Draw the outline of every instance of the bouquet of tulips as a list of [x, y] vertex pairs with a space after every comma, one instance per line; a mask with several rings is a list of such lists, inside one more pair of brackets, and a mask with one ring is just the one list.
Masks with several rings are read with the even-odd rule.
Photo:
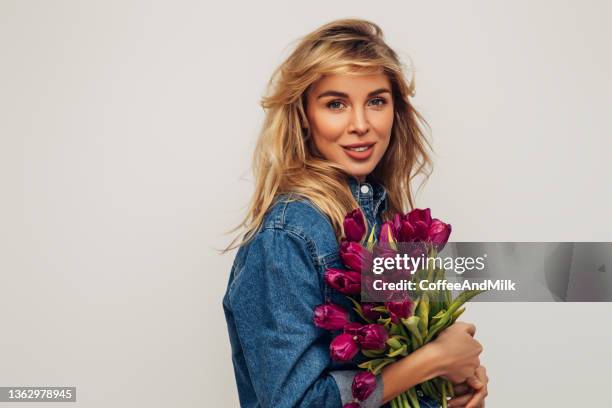
[[[331, 358], [336, 361], [351, 361], [360, 353], [360, 359], [365, 361], [358, 365], [363, 371], [356, 375], [352, 384], [353, 401], [342, 408], [358, 408], [359, 402], [369, 397], [376, 387], [376, 375], [387, 365], [406, 356], [434, 339], [437, 334], [453, 323], [465, 309], [463, 304], [482, 291], [465, 291], [453, 299], [449, 290], [417, 290], [402, 294], [402, 299], [376, 302], [361, 302], [361, 288], [362, 272], [368, 269], [375, 254], [393, 257], [401, 243], [409, 243], [422, 251], [429, 258], [436, 257], [446, 244], [451, 232], [451, 226], [437, 219], [431, 219], [430, 209], [416, 209], [406, 214], [398, 214], [381, 226], [379, 236], [375, 236], [374, 227], [366, 240], [366, 227], [363, 214], [357, 209], [346, 215], [344, 222], [344, 236], [340, 243], [340, 256], [346, 269], [328, 268], [325, 272], [325, 283], [350, 299], [359, 321], [351, 321], [348, 311], [339, 305], [328, 303], [316, 307], [314, 311], [314, 323], [318, 327], [332, 331], [342, 331], [330, 343]], [[392, 408], [419, 408], [418, 396], [426, 395], [438, 401], [446, 408], [446, 399], [454, 395], [452, 383], [442, 378], [435, 378], [409, 389], [391, 401]], [[411, 278], [419, 288], [418, 282], [425, 279], [434, 282], [445, 279], [445, 269], [435, 267], [434, 262], [427, 262], [427, 266], [411, 272]]]

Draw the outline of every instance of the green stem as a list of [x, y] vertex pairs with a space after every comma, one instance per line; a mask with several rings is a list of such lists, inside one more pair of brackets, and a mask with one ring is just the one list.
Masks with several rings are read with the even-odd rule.
[[442, 394], [441, 396], [442, 408], [447, 408], [447, 399], [446, 386], [445, 382], [442, 382]]
[[402, 403], [402, 407], [405, 408], [411, 408], [411, 406], [407, 398], [407, 392], [402, 392], [404, 393], [400, 394], [401, 399]]
[[425, 383], [421, 384], [421, 386], [424, 392], [430, 397], [434, 399], [439, 399], [439, 395], [436, 390], [431, 381], [426, 381]]
[[406, 392], [408, 398], [413, 405], [414, 408], [420, 408], [420, 403], [419, 405], [418, 399], [416, 394], [416, 390], [414, 387], [410, 389]]
[[448, 394], [451, 398], [455, 396], [454, 392], [454, 388], [452, 384], [449, 380], [445, 380], [446, 386], [447, 386]]

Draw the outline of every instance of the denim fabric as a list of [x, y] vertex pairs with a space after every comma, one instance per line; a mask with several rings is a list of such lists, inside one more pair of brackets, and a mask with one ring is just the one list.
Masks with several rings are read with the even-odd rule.
[[[339, 363], [331, 361], [328, 347], [334, 335], [313, 325], [313, 309], [328, 300], [340, 304], [351, 310], [350, 302], [342, 295], [328, 288], [323, 279], [325, 269], [329, 267], [342, 267], [338, 252], [339, 248], [331, 223], [309, 200], [289, 195], [279, 195], [266, 215], [261, 228], [252, 241], [241, 247], [236, 254], [223, 302], [232, 351], [232, 357], [241, 407], [305, 407], [338, 408], [350, 401], [352, 376], [357, 372], [355, 363]], [[387, 206], [386, 191], [381, 185], [369, 179], [364, 184], [349, 177], [351, 191], [365, 214], [370, 230], [376, 223], [376, 233], [380, 227], [380, 216]], [[365, 401], [360, 402], [362, 408], [379, 407], [382, 396], [382, 382], [379, 376], [377, 390]]]
[[436, 401], [428, 397], [421, 397], [423, 398], [419, 398], [419, 402], [420, 408], [441, 408], [442, 406]]

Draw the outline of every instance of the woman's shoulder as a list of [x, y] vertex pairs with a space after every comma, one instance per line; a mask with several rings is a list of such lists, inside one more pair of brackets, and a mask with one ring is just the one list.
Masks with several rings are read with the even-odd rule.
[[[240, 247], [234, 259], [227, 293], [233, 292], [236, 282], [245, 281], [238, 276], [244, 276], [244, 270], [254, 273], [270, 273], [273, 268], [267, 267], [274, 263], [282, 264], [288, 262], [294, 263], [295, 257], [306, 260], [319, 269], [339, 260], [338, 243], [331, 222], [328, 217], [307, 198], [284, 194], [276, 197], [266, 213], [260, 227], [251, 240]], [[294, 274], [299, 278], [301, 272], [298, 267], [285, 271]], [[322, 286], [322, 276], [318, 277]]]
[[332, 253], [337, 253], [338, 245], [334, 230], [329, 217], [320, 210], [312, 201], [305, 197], [287, 193], [278, 195], [267, 212], [262, 223], [262, 227], [260, 232], [272, 229], [281, 230], [298, 237], [304, 241], [307, 245], [313, 245], [317, 256], [324, 257]]

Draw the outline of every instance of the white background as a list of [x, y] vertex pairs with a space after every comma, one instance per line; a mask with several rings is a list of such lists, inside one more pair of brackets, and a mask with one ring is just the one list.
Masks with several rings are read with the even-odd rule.
[[[221, 300], [234, 255], [218, 256], [215, 251], [230, 241], [224, 233], [240, 221], [251, 193], [250, 157], [263, 116], [258, 103], [273, 70], [289, 52], [292, 41], [336, 17], [367, 17], [382, 27], [391, 46], [414, 63], [417, 81], [416, 105], [431, 124], [436, 170], [416, 199], [419, 207], [432, 207], [435, 215], [452, 223], [454, 241], [612, 241], [611, 133], [612, 57], [609, 46], [611, 5], [603, 1], [521, 1], [401, 2], [311, 1], [305, 2], [103, 1], [0, 1], [0, 385], [76, 385], [78, 402], [55, 407], [201, 407], [238, 405]], [[612, 350], [611, 303], [473, 304], [464, 316], [477, 324], [477, 336], [486, 348], [481, 358], [491, 377], [488, 407], [606, 406]]]

